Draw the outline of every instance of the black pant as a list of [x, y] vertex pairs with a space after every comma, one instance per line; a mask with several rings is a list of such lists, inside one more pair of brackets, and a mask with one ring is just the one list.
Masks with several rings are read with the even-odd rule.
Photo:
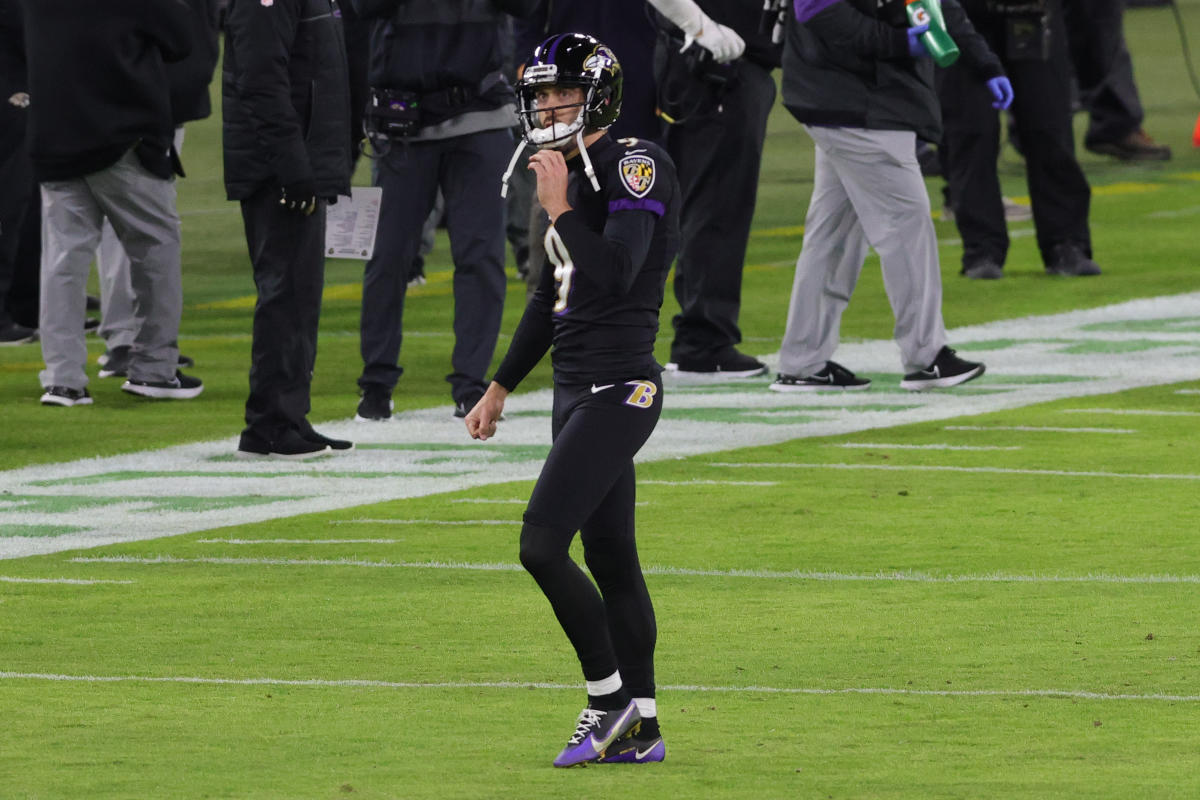
[[[653, 607], [642, 574], [636, 546], [634, 520], [636, 485], [633, 458], [652, 432], [663, 408], [661, 379], [618, 382], [606, 388], [587, 386], [555, 386], [553, 432], [554, 442], [526, 509], [521, 537], [521, 561], [543, 590], [580, 660], [585, 680], [601, 680], [619, 669], [625, 685], [634, 697], [654, 697], [653, 655], [657, 631]], [[577, 529], [581, 535], [585, 560], [597, 586], [569, 556], [569, 547]]]
[[737, 84], [723, 96], [720, 110], [667, 127], [666, 148], [677, 168], [683, 200], [681, 216], [681, 247], [675, 267], [674, 292], [682, 310], [673, 319], [675, 334], [671, 349], [672, 362], [705, 360], [742, 341], [738, 322], [744, 261], [755, 205], [767, 120], [775, 99], [776, 87], [768, 70], [745, 59], [737, 62]]
[[376, 163], [376, 185], [384, 189], [374, 254], [365, 267], [360, 328], [363, 371], [358, 383], [363, 387], [378, 385], [392, 390], [403, 371], [398, 362], [402, 338], [403, 311], [410, 266], [418, 252], [422, 228], [432, 209], [439, 187], [445, 197], [447, 226], [454, 268], [453, 286], [455, 343], [451, 359], [452, 373], [447, 376], [456, 403], [482, 392], [498, 336], [506, 288], [505, 261], [505, 206], [500, 194], [500, 180], [514, 145], [510, 129], [498, 129], [427, 142], [393, 143], [391, 153]]
[[1071, 63], [1079, 86], [1082, 103], [1089, 113], [1089, 124], [1084, 140], [1087, 145], [1117, 141], [1140, 128], [1144, 119], [1144, 113], [1134, 79], [1132, 63], [1123, 33], [1123, 0], [1063, 0]]
[[[972, 15], [971, 21], [1001, 58], [1014, 89], [1012, 112], [1023, 152], [1038, 244], [1044, 262], [1050, 264], [1055, 244], [1074, 242], [1090, 257], [1091, 245], [1089, 224], [1090, 188], [1075, 155], [1070, 106], [1070, 96], [1065, 35], [1059, 0], [1050, 0], [1051, 45], [1049, 58], [1042, 60], [1017, 60], [1006, 57], [1003, 17], [987, 13]], [[943, 164], [958, 227], [964, 243], [963, 266], [986, 258], [1003, 265], [1009, 245], [997, 168], [1000, 131], [999, 114], [991, 107], [992, 95], [971, 69], [960, 61], [948, 68], [937, 70], [939, 96], [944, 117]]]
[[25, 326], [37, 328], [40, 248], [40, 193], [33, 175], [32, 164], [25, 141], [28, 110], [12, 107], [5, 98], [0, 98], [0, 325], [11, 319]]
[[253, 333], [249, 379], [250, 391], [245, 410], [246, 430], [273, 442], [288, 428], [303, 432], [309, 429], [306, 417], [310, 409], [310, 387], [315, 360], [324, 271], [325, 204], [322, 200], [310, 216], [287, 212], [279, 204], [279, 189], [268, 186], [240, 203], [258, 296], [253, 317]]

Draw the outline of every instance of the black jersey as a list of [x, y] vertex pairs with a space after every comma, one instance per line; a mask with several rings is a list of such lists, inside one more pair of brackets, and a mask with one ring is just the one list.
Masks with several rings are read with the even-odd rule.
[[661, 370], [653, 354], [666, 279], [679, 244], [680, 191], [673, 162], [663, 149], [648, 141], [635, 139], [613, 140], [607, 134], [587, 148], [601, 191], [594, 191], [579, 154], [570, 160], [567, 199], [573, 210], [561, 214], [545, 237], [547, 258], [540, 284], [528, 304], [508, 352], [493, 379], [511, 391], [551, 347], [556, 384], [582, 384], [656, 376]]

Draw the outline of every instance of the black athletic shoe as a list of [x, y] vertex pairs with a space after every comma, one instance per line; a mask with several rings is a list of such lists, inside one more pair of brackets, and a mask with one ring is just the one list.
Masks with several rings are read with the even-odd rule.
[[945, 345], [939, 352], [933, 363], [927, 368], [905, 375], [900, 384], [901, 388], [912, 391], [921, 391], [934, 388], [947, 388], [969, 381], [983, 374], [985, 370], [985, 364], [966, 361], [958, 357], [953, 349]]
[[570, 737], [566, 746], [553, 762], [555, 767], [568, 767], [597, 761], [603, 757], [607, 748], [623, 734], [633, 728], [640, 718], [635, 701], [631, 700], [625, 708], [616, 710], [604, 710], [585, 708], [579, 716], [574, 733]]
[[0, 325], [0, 346], [20, 345], [37, 341], [38, 337], [38, 333], [36, 329], [30, 328], [19, 324], [13, 321]]
[[251, 431], [243, 431], [239, 439], [239, 443], [235, 456], [241, 459], [269, 459], [302, 460], [319, 456], [330, 451], [327, 445], [304, 438], [297, 431], [289, 429], [274, 440], [269, 440]]
[[985, 258], [964, 265], [962, 271], [962, 275], [973, 280], [996, 280], [1004, 277], [1002, 266], [998, 262]]
[[868, 389], [871, 383], [870, 379], [860, 378], [850, 371], [833, 361], [827, 361], [824, 367], [817, 372], [807, 376], [794, 376], [780, 373], [769, 388], [774, 391], [785, 392], [855, 391]]
[[128, 368], [131, 358], [131, 346], [119, 346], [108, 351], [97, 359], [102, 366], [98, 373], [99, 378], [116, 377], [127, 377]]
[[477, 391], [469, 394], [456, 402], [453, 414], [454, 418], [465, 418], [483, 396], [483, 392]]
[[68, 407], [79, 405], [91, 405], [93, 401], [86, 387], [78, 390], [63, 386], [47, 386], [39, 401], [44, 405], [54, 405]]
[[185, 375], [177, 370], [173, 380], [162, 382], [152, 382], [127, 379], [121, 388], [125, 392], [153, 399], [191, 399], [197, 397], [203, 390], [203, 385], [200, 379]]
[[357, 409], [355, 420], [359, 422], [365, 422], [386, 421], [390, 419], [394, 406], [390, 390], [381, 385], [372, 384], [364, 388]]
[[747, 378], [760, 376], [767, 373], [766, 364], [731, 347], [710, 358], [694, 360], [682, 359], [667, 365], [667, 369], [680, 377], [699, 379], [709, 379], [724, 380], [732, 378]]
[[1046, 273], [1051, 275], [1074, 276], [1092, 276], [1101, 274], [1101, 269], [1097, 263], [1085, 255], [1082, 248], [1071, 242], [1065, 242], [1055, 245], [1052, 249], [1051, 261], [1045, 267]]
[[304, 439], [317, 444], [322, 444], [329, 448], [330, 451], [345, 452], [354, 450], [354, 445], [352, 441], [329, 438], [311, 429], [307, 432], [301, 434]]

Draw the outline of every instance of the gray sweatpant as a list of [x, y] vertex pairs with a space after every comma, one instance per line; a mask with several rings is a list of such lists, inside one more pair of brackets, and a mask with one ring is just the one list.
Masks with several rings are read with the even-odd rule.
[[818, 372], [833, 355], [838, 345], [840, 321], [858, 280], [870, 246], [880, 255], [885, 288], [895, 318], [894, 337], [900, 349], [905, 373], [927, 368], [947, 341], [941, 311], [942, 292], [936, 239], [927, 191], [916, 160], [914, 132], [804, 126], [816, 144], [814, 186], [806, 220], [802, 250], [798, 259], [778, 368], [782, 374], [802, 376]]
[[39, 327], [45, 368], [39, 375], [43, 387], [58, 385], [80, 390], [87, 385], [84, 327], [87, 278], [106, 217], [110, 222], [131, 262], [130, 276], [140, 327], [134, 339], [128, 376], [132, 380], [157, 382], [173, 380], [178, 362], [177, 338], [182, 309], [182, 292], [180, 268], [180, 223], [175, 204], [176, 193], [173, 181], [157, 178], [144, 169], [131, 150], [112, 166], [77, 179], [41, 183], [43, 222]]

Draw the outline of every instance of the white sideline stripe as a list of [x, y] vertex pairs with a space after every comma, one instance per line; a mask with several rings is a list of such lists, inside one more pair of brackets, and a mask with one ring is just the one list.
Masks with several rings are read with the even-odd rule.
[[830, 447], [865, 449], [901, 449], [924, 450], [975, 451], [1004, 451], [1021, 450], [1022, 446], [984, 446], [954, 445], [942, 443], [928, 444], [865, 443], [834, 443], [824, 445]]
[[[118, 676], [72, 675], [48, 673], [23, 673], [2, 671], [0, 680], [33, 680], [87, 683], [169, 683], [226, 686], [285, 686], [331, 688], [444, 689], [512, 689], [579, 690], [578, 685], [540, 682], [501, 681], [455, 682], [408, 682], [360, 679], [227, 678], [188, 676]], [[1115, 694], [1080, 690], [1040, 689], [922, 690], [885, 687], [848, 687], [840, 688], [741, 686], [664, 685], [657, 687], [662, 691], [714, 693], [812, 695], [900, 695], [924, 697], [1019, 697], [1077, 699], [1109, 701], [1137, 701], [1200, 702], [1200, 695], [1138, 694], [1129, 693]]]
[[987, 426], [950, 425], [944, 426], [944, 430], [951, 431], [979, 432], [994, 431], [1037, 432], [1072, 433], [1130, 434], [1138, 433], [1136, 430], [1115, 428], [1075, 427], [1036, 426]]
[[[998, 573], [979, 575], [935, 575], [913, 572], [884, 572], [864, 574], [800, 571], [697, 569], [650, 565], [643, 568], [645, 574], [690, 577], [727, 577], [777, 580], [782, 579], [835, 582], [900, 582], [942, 584], [981, 583], [1092, 583], [1111, 584], [1200, 584], [1200, 575], [1157, 575], [1131, 576], [1092, 574], [1079, 576], [1047, 575], [1014, 575]], [[520, 564], [501, 563], [378, 561], [355, 559], [319, 559], [157, 556], [153, 557], [119, 556], [81, 557], [69, 559], [74, 563], [96, 563], [148, 565], [210, 564], [240, 566], [340, 566], [404, 569], [441, 569], [487, 571], [524, 571]]]
[[784, 468], [807, 469], [919, 471], [1022, 475], [1035, 475], [1061, 477], [1088, 477], [1159, 480], [1200, 480], [1200, 474], [1122, 473], [1096, 471], [1076, 471], [1004, 468], [996, 467], [967, 467], [944, 465], [899, 465], [831, 463], [827, 464], [809, 463], [784, 463], [762, 462], [732, 463], [724, 462], [709, 462], [708, 466], [732, 468]]
[[703, 485], [726, 486], [773, 486], [778, 485], [778, 481], [731, 481], [696, 479], [679, 481], [661, 480], [642, 480], [638, 481], [639, 485], [685, 486]]
[[350, 524], [413, 525], [438, 525], [447, 526], [482, 525], [517, 525], [521, 524], [519, 520], [458, 520], [406, 519], [352, 519], [348, 520], [333, 520], [329, 523], [333, 525]]
[[1182, 411], [1146, 409], [1079, 408], [1081, 409], [1065, 409], [1060, 413], [1075, 414], [1086, 414], [1090, 413], [1119, 415], [1142, 416], [1185, 417], [1200, 416], [1200, 412], [1192, 411]]
[[83, 585], [114, 584], [132, 584], [136, 581], [128, 580], [80, 579], [60, 578], [32, 578], [0, 576], [0, 583], [46, 584]]
[[523, 504], [529, 501], [520, 499], [497, 499], [475, 498], [458, 498], [449, 500], [453, 503], [494, 504]]
[[237, 545], [256, 544], [394, 544], [405, 543], [404, 539], [284, 539], [280, 538], [272, 539], [248, 539], [227, 538], [223, 539], [200, 539], [196, 542], [203, 544], [233, 544]]
[[1184, 395], [1200, 395], [1200, 389], [1179, 389], [1181, 390], [1176, 390], [1175, 394]]

